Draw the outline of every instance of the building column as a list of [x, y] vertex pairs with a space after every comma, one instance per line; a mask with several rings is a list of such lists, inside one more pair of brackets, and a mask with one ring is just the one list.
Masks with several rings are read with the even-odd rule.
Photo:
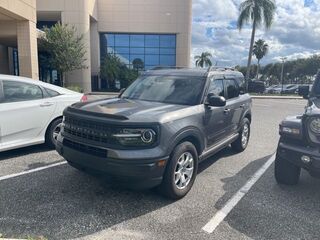
[[34, 79], [39, 79], [38, 62], [37, 36], [36, 23], [31, 21], [17, 21], [17, 39], [18, 43], [19, 61], [19, 68], [20, 76], [28, 77]]
[[86, 12], [78, 12], [76, 13], [72, 12], [66, 11], [62, 13], [62, 23], [71, 25], [76, 27], [78, 35], [83, 35], [83, 40], [86, 52], [85, 56], [85, 60], [84, 64], [86, 68], [80, 70], [76, 70], [66, 74], [65, 82], [67, 86], [77, 86], [81, 87], [84, 92], [91, 92], [91, 57], [90, 50], [91, 52], [90, 35], [90, 15]]

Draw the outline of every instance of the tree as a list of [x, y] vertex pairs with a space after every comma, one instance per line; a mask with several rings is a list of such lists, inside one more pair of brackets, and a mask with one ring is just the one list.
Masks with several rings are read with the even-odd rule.
[[271, 27], [276, 9], [276, 6], [274, 0], [246, 0], [240, 4], [240, 13], [237, 24], [240, 31], [241, 31], [246, 23], [252, 22], [252, 27], [251, 40], [250, 44], [248, 60], [246, 78], [247, 83], [249, 78], [252, 57], [253, 47], [254, 44], [256, 28], [263, 24], [267, 30]]
[[269, 47], [267, 43], [264, 40], [260, 39], [257, 41], [256, 41], [253, 47], [253, 56], [254, 54], [258, 61], [257, 74], [257, 80], [258, 80], [260, 68], [260, 62], [263, 57], [268, 53]]
[[132, 61], [133, 69], [135, 69], [138, 73], [139, 71], [144, 69], [144, 63], [141, 58], [136, 58]]
[[202, 67], [208, 66], [212, 66], [212, 63], [210, 59], [212, 57], [211, 53], [207, 52], [203, 52], [203, 53], [200, 54], [202, 55], [198, 55], [193, 58], [196, 60], [196, 66], [199, 67], [204, 68]]
[[77, 31], [74, 26], [70, 26], [66, 24], [57, 23], [50, 28], [44, 28], [45, 33], [40, 39], [39, 48], [48, 54], [48, 63], [52, 69], [56, 69], [59, 73], [61, 86], [65, 86], [64, 77], [65, 73], [76, 70], [87, 68], [85, 64], [86, 59], [85, 58], [86, 51], [85, 46], [83, 42], [83, 35], [77, 35]]
[[120, 76], [121, 68], [122, 64], [120, 58], [112, 54], [107, 54], [105, 58], [104, 58], [100, 67], [100, 74], [101, 78], [106, 80], [109, 89], [114, 89], [115, 87], [115, 80]]

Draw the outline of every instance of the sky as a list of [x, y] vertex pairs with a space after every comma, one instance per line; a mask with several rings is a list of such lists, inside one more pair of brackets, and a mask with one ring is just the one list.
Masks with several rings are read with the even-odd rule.
[[[220, 66], [227, 66], [246, 65], [248, 55], [251, 33], [251, 26], [247, 25], [240, 33], [237, 27], [237, 20], [239, 13], [239, 5], [244, 0], [193, 0], [192, 51], [192, 60], [203, 51], [209, 51], [212, 55], [212, 61]], [[262, 38], [269, 44], [269, 53], [261, 62], [262, 65], [279, 61], [281, 57], [286, 57], [291, 60], [310, 56], [314, 54], [320, 53], [320, 0], [276, 0], [277, 9], [273, 25], [270, 30], [259, 28], [256, 34], [256, 40]], [[258, 61], [253, 57], [253, 64]]]

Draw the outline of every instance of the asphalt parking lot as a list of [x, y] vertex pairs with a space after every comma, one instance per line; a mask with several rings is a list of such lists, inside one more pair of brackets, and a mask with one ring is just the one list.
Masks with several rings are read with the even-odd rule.
[[[273, 164], [211, 234], [202, 229], [229, 200], [274, 154], [278, 139], [278, 124], [285, 116], [302, 113], [306, 102], [302, 100], [261, 99], [254, 100], [252, 134], [248, 150], [238, 155], [228, 148], [201, 164], [196, 182], [191, 191], [184, 199], [175, 202], [161, 197], [153, 190], [138, 192], [119, 188], [116, 184], [81, 173], [65, 164], [59, 164], [63, 159], [54, 151], [50, 151], [43, 146], [30, 147], [0, 154], [0, 234], [9, 238], [22, 238], [42, 236], [48, 239], [68, 239], [72, 238], [91, 239], [158, 239], [319, 239], [320, 181], [303, 172], [299, 185], [295, 187], [277, 186], [273, 176]], [[30, 173], [5, 179], [8, 175], [22, 172], [27, 170]], [[33, 170], [55, 163], [59, 165], [33, 172]]]

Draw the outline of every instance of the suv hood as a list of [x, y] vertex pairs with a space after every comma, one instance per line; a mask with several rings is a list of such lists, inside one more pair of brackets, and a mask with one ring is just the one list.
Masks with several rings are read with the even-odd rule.
[[163, 114], [179, 110], [187, 107], [183, 105], [177, 105], [162, 103], [146, 101], [126, 99], [115, 98], [113, 99], [101, 100], [92, 102], [84, 103], [77, 103], [72, 106], [73, 109], [81, 110], [90, 114], [96, 114], [112, 119], [128, 120], [139, 121], [158, 122]]

